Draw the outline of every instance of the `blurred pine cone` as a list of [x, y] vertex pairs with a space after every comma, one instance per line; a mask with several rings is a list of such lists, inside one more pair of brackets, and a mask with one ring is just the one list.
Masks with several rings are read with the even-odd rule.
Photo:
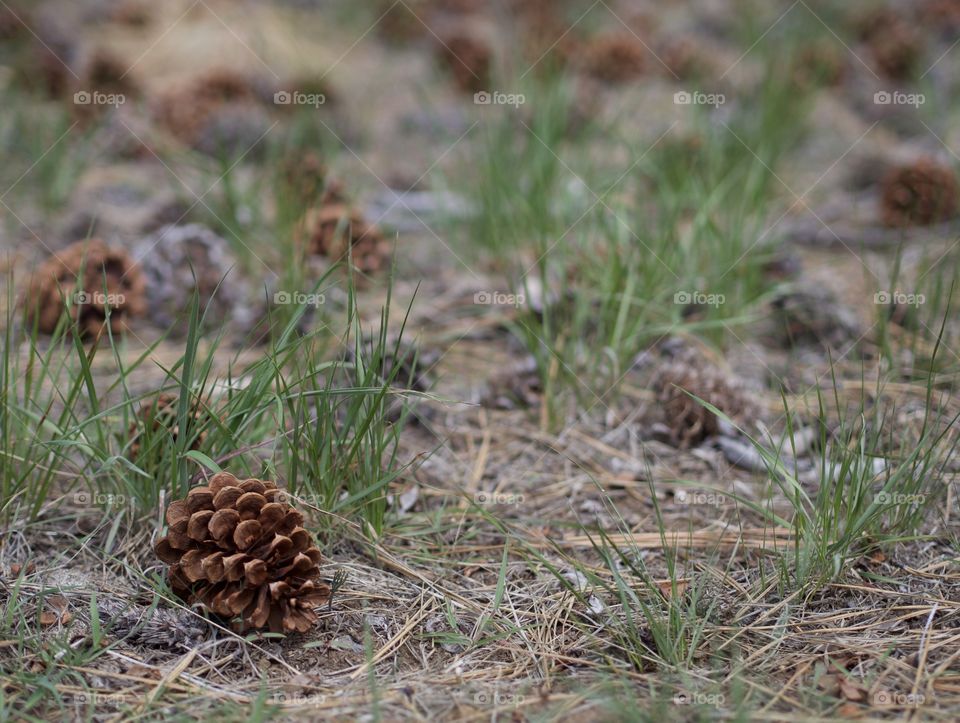
[[622, 83], [636, 78], [644, 72], [646, 65], [646, 49], [634, 36], [627, 33], [611, 33], [597, 36], [591, 39], [583, 50], [583, 62], [585, 70], [592, 76], [609, 83]]
[[320, 552], [309, 533], [302, 527], [303, 517], [287, 503], [285, 495], [274, 482], [255, 479], [239, 480], [231, 474], [222, 472], [213, 476], [208, 485], [191, 489], [185, 499], [172, 502], [165, 513], [169, 533], [156, 542], [155, 551], [159, 558], [170, 565], [168, 579], [171, 589], [189, 603], [198, 602], [215, 614], [234, 620], [234, 628], [239, 631], [268, 627], [273, 632], [307, 632], [317, 620], [314, 608], [330, 601], [331, 587], [319, 579]]
[[155, 325], [168, 330], [174, 337], [186, 334], [189, 326], [188, 310], [194, 293], [198, 296], [203, 317], [203, 329], [228, 326], [244, 333], [253, 328], [261, 316], [255, 291], [240, 272], [238, 260], [229, 242], [205, 226], [198, 224], [165, 226], [134, 243], [133, 249], [147, 283], [148, 317]]
[[899, 13], [889, 8], [883, 8], [871, 13], [861, 20], [860, 27], [861, 36], [867, 44], [879, 69], [890, 78], [900, 80], [909, 78], [918, 63], [922, 50], [922, 39], [909, 21]]
[[440, 59], [447, 67], [457, 87], [465, 93], [475, 93], [488, 90], [491, 82], [492, 50], [486, 42], [471, 33], [457, 32], [442, 39], [437, 51]]
[[740, 384], [726, 374], [718, 367], [689, 353], [665, 362], [654, 376], [652, 387], [670, 433], [671, 441], [681, 449], [694, 445], [719, 432], [719, 421], [716, 415], [691, 396], [691, 394], [709, 403], [735, 421], [746, 416], [749, 405]]
[[108, 246], [99, 238], [74, 243], [59, 253], [55, 253], [45, 261], [31, 279], [23, 300], [29, 325], [35, 322], [42, 333], [53, 333], [65, 309], [78, 325], [82, 335], [94, 337], [100, 334], [106, 322], [109, 307], [110, 330], [115, 334], [123, 331], [127, 318], [143, 314], [145, 306], [143, 278], [139, 267], [133, 263], [126, 251]]
[[339, 201], [324, 204], [307, 212], [301, 222], [298, 233], [305, 244], [308, 252], [339, 261], [349, 253], [352, 264], [363, 273], [376, 273], [388, 265], [391, 257], [391, 243], [385, 238], [377, 227], [367, 223], [359, 211]]
[[237, 122], [246, 115], [257, 114], [263, 94], [253, 81], [240, 73], [227, 69], [213, 69], [183, 84], [172, 87], [159, 97], [154, 110], [156, 117], [170, 132], [189, 145], [198, 146], [220, 121], [227, 122], [230, 118]]
[[[127, 101], [138, 93], [138, 88], [129, 74], [131, 69], [130, 64], [108, 50], [100, 48], [91, 53], [83, 62], [77, 87], [81, 93], [111, 95], [117, 97], [118, 103]], [[70, 106], [71, 115], [80, 122], [88, 122], [96, 119], [115, 106], [111, 104], [98, 102], [78, 103], [74, 97]]]
[[958, 187], [955, 175], [952, 170], [929, 159], [922, 159], [911, 165], [897, 167], [890, 170], [881, 182], [882, 221], [888, 227], [904, 227], [914, 225], [926, 225], [948, 220], [956, 216], [958, 209]]

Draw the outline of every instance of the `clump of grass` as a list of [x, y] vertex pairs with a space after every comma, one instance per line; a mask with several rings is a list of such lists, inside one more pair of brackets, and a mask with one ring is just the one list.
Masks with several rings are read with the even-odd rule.
[[[177, 398], [167, 424], [144, 423], [138, 410], [155, 402], [156, 392], [130, 394], [130, 384], [153, 353], [153, 345], [127, 363], [126, 340], [110, 336], [86, 347], [66, 317], [50, 340], [44, 344], [33, 329], [18, 328], [10, 318], [5, 331], [0, 379], [0, 438], [5, 442], [0, 480], [0, 513], [7, 519], [34, 517], [54, 492], [74, 492], [77, 504], [103, 506], [134, 516], [153, 512], [164, 495], [183, 496], [205, 470], [227, 468], [251, 476], [269, 473], [286, 482], [294, 493], [308, 495], [319, 508], [348, 516], [359, 515], [373, 531], [381, 531], [386, 510], [385, 489], [396, 476], [396, 443], [406, 417], [388, 415], [396, 369], [391, 370], [385, 361], [399, 350], [400, 338], [389, 342], [386, 311], [376, 337], [363, 336], [353, 287], [348, 290], [345, 329], [341, 340], [333, 328], [321, 323], [308, 335], [298, 331], [308, 307], [300, 303], [259, 360], [241, 367], [235, 358], [223, 373], [217, 366], [222, 337], [200, 338], [205, 321], [195, 294], [189, 309], [189, 328], [182, 355], [164, 373], [166, 380], [159, 389]], [[98, 354], [112, 354], [117, 376], [105, 385], [92, 364]], [[337, 341], [349, 341], [351, 362]]]
[[[880, 380], [869, 395], [864, 384], [859, 404], [848, 410], [841, 401], [837, 379], [833, 379], [833, 406], [839, 418], [831, 424], [823, 391], [817, 388], [818, 410], [815, 424], [819, 433], [817, 475], [819, 483], [813, 490], [801, 480], [795, 464], [786, 460], [795, 459], [796, 420], [800, 417], [784, 400], [786, 432], [782, 441], [750, 439], [769, 471], [770, 481], [789, 503], [788, 519], [768, 511], [769, 522], [791, 526], [794, 536], [794, 548], [780, 558], [782, 588], [795, 590], [810, 584], [818, 585], [840, 577], [849, 561], [872, 550], [918, 538], [923, 524], [945, 499], [952, 462], [959, 442], [952, 432], [959, 415], [946, 416], [933, 405], [933, 376], [929, 377], [922, 426], [915, 438], [891, 427], [897, 409], [888, 405], [871, 403], [870, 398], [883, 400], [885, 391]], [[718, 409], [699, 399], [704, 406], [732, 424]]]
[[[648, 344], [678, 328], [707, 335], [720, 345], [737, 337], [734, 329], [756, 319], [773, 289], [762, 268], [776, 247], [776, 235], [767, 230], [769, 207], [779, 194], [775, 171], [785, 151], [803, 135], [808, 96], [783, 82], [789, 64], [769, 63], [767, 76], [747, 96], [726, 99], [730, 110], [699, 111], [691, 105], [684, 122], [692, 127], [690, 144], [671, 137], [678, 120], [646, 148], [585, 134], [577, 140], [593, 140], [591, 156], [565, 135], [562, 123], [571, 101], [562, 84], [531, 90], [529, 124], [507, 115], [488, 127], [478, 164], [481, 211], [469, 235], [473, 246], [497, 252], [507, 284], [527, 297], [513, 326], [518, 337], [538, 361], [550, 423], [554, 427], [563, 420], [561, 395], [573, 393], [582, 408], [602, 398], [622, 378], [636, 354]], [[628, 163], [603, 162], [606, 155], [629, 158]], [[619, 138], [617, 127], [605, 130], [608, 137]]]

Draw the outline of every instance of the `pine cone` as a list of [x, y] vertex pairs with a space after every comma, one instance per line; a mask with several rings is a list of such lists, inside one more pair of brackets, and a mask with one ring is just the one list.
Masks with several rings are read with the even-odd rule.
[[592, 39], [584, 49], [583, 62], [586, 71], [593, 76], [608, 83], [619, 83], [631, 80], [642, 74], [646, 66], [646, 48], [633, 36], [626, 33], [615, 33], [601, 35]]
[[653, 381], [653, 388], [671, 434], [671, 439], [679, 448], [687, 448], [719, 432], [719, 422], [718, 417], [690, 395], [708, 402], [733, 420], [744, 417], [749, 405], [739, 385], [719, 368], [689, 354], [668, 362], [659, 370]]
[[883, 224], [892, 227], [903, 227], [913, 225], [926, 225], [951, 219], [957, 214], [959, 189], [953, 171], [928, 159], [923, 159], [911, 165], [894, 168], [883, 179], [881, 185]]
[[879, 69], [887, 76], [894, 79], [907, 79], [918, 63], [922, 50], [921, 38], [907, 19], [890, 8], [884, 8], [870, 14], [861, 21], [861, 36], [867, 44]]
[[[78, 89], [87, 93], [99, 93], [107, 95], [122, 96], [127, 99], [137, 94], [137, 88], [129, 74], [130, 65], [111, 52], [101, 48], [93, 52], [84, 62]], [[100, 117], [111, 105], [100, 103], [79, 103], [73, 102], [70, 107], [71, 115], [80, 122], [88, 122]]]
[[220, 116], [242, 115], [258, 105], [260, 94], [252, 81], [243, 75], [227, 69], [214, 69], [184, 84], [173, 87], [162, 94], [154, 112], [160, 122], [177, 137], [189, 145], [195, 146], [203, 140], [205, 132], [209, 131]]
[[376, 273], [389, 264], [391, 253], [391, 244], [381, 233], [377, 227], [367, 223], [357, 209], [353, 209], [341, 202], [332, 202], [308, 211], [301, 222], [298, 233], [311, 253], [339, 260], [349, 252], [353, 265], [363, 273]]
[[239, 631], [269, 627], [272, 632], [307, 632], [318, 619], [314, 609], [330, 600], [331, 587], [319, 579], [318, 564], [322, 555], [303, 526], [303, 516], [286, 502], [284, 494], [274, 482], [249, 479], [241, 481], [229, 473], [222, 472], [213, 476], [208, 485], [191, 489], [185, 499], [172, 502], [165, 513], [169, 532], [155, 544], [155, 552], [162, 561], [169, 563], [168, 580], [172, 590], [189, 603], [198, 602], [215, 614], [235, 620], [234, 627]]
[[228, 324], [245, 333], [259, 320], [257, 295], [238, 270], [238, 261], [229, 241], [201, 224], [165, 226], [135, 242], [132, 247], [147, 283], [148, 317], [156, 326], [168, 330], [173, 337], [186, 335], [189, 325], [187, 310], [194, 292], [198, 295], [201, 307], [205, 312], [205, 326], [215, 325], [221, 327]]
[[[146, 404], [141, 407], [137, 415], [137, 419], [130, 424], [129, 435], [132, 439], [130, 446], [130, 459], [136, 459], [141, 451], [141, 429], [149, 429], [156, 431], [162, 428], [168, 429], [173, 443], [177, 439], [180, 431], [177, 420], [179, 398], [173, 394], [164, 392], [157, 395], [150, 404]], [[202, 425], [204, 411], [196, 400], [192, 400], [189, 414], [198, 428]], [[206, 430], [201, 429], [192, 441], [190, 449], [199, 449], [206, 436]]]
[[447, 67], [457, 87], [465, 93], [477, 93], [489, 89], [491, 76], [492, 52], [488, 44], [472, 33], [460, 32], [444, 37], [438, 48], [439, 58]]
[[83, 335], [94, 337], [101, 333], [107, 318], [106, 309], [110, 308], [110, 329], [115, 334], [121, 332], [128, 317], [142, 314], [144, 310], [144, 283], [139, 269], [124, 250], [108, 247], [102, 240], [93, 239], [75, 243], [47, 259], [32, 278], [24, 299], [29, 324], [35, 320], [41, 333], [53, 333], [65, 307]]

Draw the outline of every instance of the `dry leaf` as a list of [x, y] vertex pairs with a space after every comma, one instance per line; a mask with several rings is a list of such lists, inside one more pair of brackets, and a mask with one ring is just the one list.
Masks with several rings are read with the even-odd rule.
[[[674, 585], [672, 581], [668, 580], [664, 581], [655, 581], [657, 587], [664, 599], [669, 601], [673, 595]], [[677, 579], [675, 585], [676, 592], [678, 597], [682, 597], [689, 586], [690, 579]]]

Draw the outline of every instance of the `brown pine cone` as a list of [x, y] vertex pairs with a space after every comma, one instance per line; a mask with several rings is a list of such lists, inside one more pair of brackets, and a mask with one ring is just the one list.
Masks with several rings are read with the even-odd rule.
[[267, 627], [273, 632], [307, 632], [318, 619], [314, 609], [330, 600], [331, 587], [319, 579], [320, 552], [308, 531], [302, 527], [303, 517], [287, 503], [286, 497], [274, 482], [255, 479], [239, 480], [231, 474], [222, 472], [213, 476], [207, 486], [192, 488], [185, 499], [172, 502], [166, 512], [168, 534], [157, 541], [154, 551], [161, 560], [170, 564], [168, 579], [171, 589], [189, 603], [198, 602], [215, 614], [234, 620], [235, 630], [242, 631]]
[[719, 421], [716, 415], [691, 396], [691, 394], [711, 404], [735, 421], [746, 416], [749, 405], [739, 385], [719, 368], [703, 360], [689, 355], [668, 361], [656, 374], [652, 386], [670, 432], [671, 441], [680, 448], [687, 448], [719, 432]]
[[375, 273], [389, 265], [392, 250], [390, 242], [384, 237], [377, 227], [367, 223], [359, 211], [341, 202], [333, 202], [324, 204], [307, 212], [300, 224], [298, 233], [306, 245], [308, 252], [336, 260], [342, 259], [349, 251], [352, 264], [363, 273]]
[[887, 76], [893, 79], [905, 79], [909, 77], [919, 61], [923, 49], [921, 37], [907, 19], [892, 9], [884, 8], [871, 13], [862, 20], [860, 28], [861, 36], [867, 44], [878, 67]]
[[132, 94], [136, 88], [130, 75], [131, 65], [106, 49], [98, 49], [87, 59], [83, 72], [83, 82], [86, 90], [107, 93], [120, 93], [128, 95]]
[[53, 333], [65, 308], [78, 326], [82, 335], [94, 337], [102, 332], [110, 308], [110, 330], [115, 334], [123, 331], [127, 318], [142, 314], [144, 310], [144, 283], [139, 267], [133, 263], [126, 251], [108, 246], [99, 238], [74, 243], [46, 260], [32, 278], [23, 300], [29, 325], [35, 322], [42, 333]]
[[[130, 64], [108, 50], [101, 48], [94, 51], [84, 62], [81, 72], [81, 78], [77, 86], [82, 93], [90, 93], [114, 96], [118, 103], [127, 101], [138, 93], [138, 89], [129, 73], [131, 68]], [[71, 105], [71, 115], [80, 122], [88, 122], [100, 117], [109, 109], [115, 106], [109, 103], [78, 103], [75, 96]]]
[[627, 33], [612, 33], [601, 35], [591, 39], [584, 49], [583, 56], [584, 69], [591, 75], [608, 83], [622, 83], [636, 78], [645, 71], [647, 50], [634, 36]]
[[459, 32], [443, 38], [437, 50], [440, 59], [447, 67], [457, 87], [465, 93], [476, 93], [489, 89], [491, 80], [492, 51], [489, 45], [473, 33]]
[[[131, 423], [129, 430], [129, 435], [132, 440], [130, 446], [130, 458], [135, 459], [140, 455], [142, 430], [148, 428], [155, 432], [164, 427], [169, 430], [172, 440], [176, 441], [179, 434], [179, 428], [177, 420], [179, 397], [170, 393], [162, 392], [155, 397], [151, 403], [143, 405], [138, 412], [136, 420]], [[189, 414], [198, 427], [202, 424], [204, 411], [199, 403], [192, 399]], [[191, 444], [191, 449], [199, 449], [206, 436], [206, 430], [201, 430]]]
[[181, 140], [191, 145], [199, 144], [205, 130], [222, 114], [242, 114], [244, 108], [257, 107], [261, 96], [251, 79], [230, 69], [213, 69], [185, 84], [172, 87], [160, 96], [154, 111], [157, 118], [166, 128]]
[[891, 227], [904, 227], [914, 225], [925, 225], [945, 221], [955, 217], [958, 211], [958, 186], [955, 175], [951, 169], [928, 159], [922, 159], [911, 165], [894, 168], [882, 179], [881, 186], [882, 220], [885, 225]]

